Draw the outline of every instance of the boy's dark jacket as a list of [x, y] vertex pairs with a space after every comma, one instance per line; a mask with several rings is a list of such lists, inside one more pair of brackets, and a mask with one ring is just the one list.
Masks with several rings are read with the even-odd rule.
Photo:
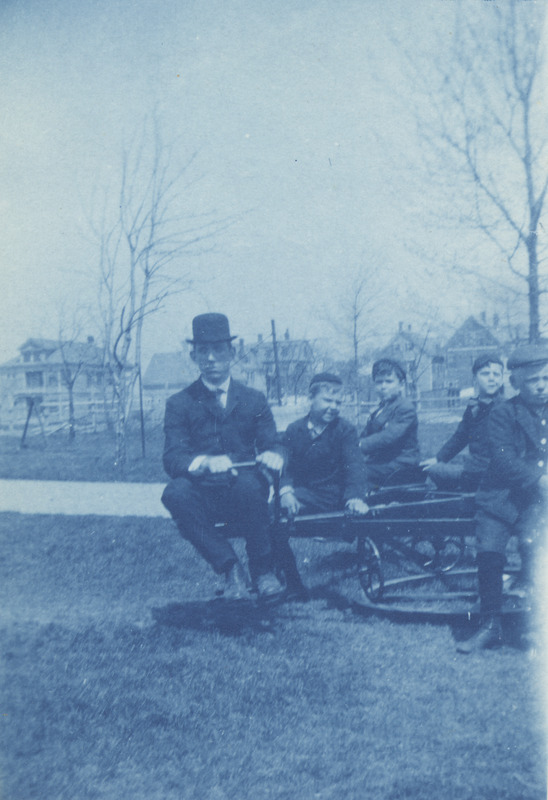
[[465, 465], [465, 470], [469, 472], [482, 472], [487, 468], [490, 457], [490, 452], [488, 426], [488, 418], [490, 413], [503, 399], [500, 395], [496, 395], [491, 402], [482, 402], [477, 398], [473, 398], [466, 407], [462, 419], [454, 433], [438, 452], [436, 457], [439, 462], [449, 462], [468, 445], [470, 456]]
[[495, 406], [489, 415], [488, 426], [491, 460], [476, 497], [476, 503], [480, 509], [511, 524], [515, 522], [521, 510], [538, 499], [538, 482], [541, 476], [546, 474], [546, 465], [548, 457], [548, 414], [544, 410], [544, 416], [540, 417], [518, 395]]
[[419, 463], [418, 420], [414, 404], [405, 397], [398, 397], [382, 405], [372, 413], [360, 438], [360, 447], [362, 452], [371, 463], [382, 464], [393, 462], [404, 465], [413, 465]]
[[366, 480], [363, 457], [358, 446], [357, 436], [354, 426], [343, 418], [334, 419], [319, 436], [313, 439], [308, 428], [308, 416], [293, 422], [279, 438], [285, 450], [286, 464], [282, 478], [282, 485], [291, 485], [295, 487], [304, 487], [321, 494], [335, 505], [343, 505], [347, 500], [355, 498], [365, 498]]
[[163, 458], [164, 468], [171, 478], [183, 476], [196, 455], [229, 455], [233, 462], [253, 460], [258, 453], [276, 448], [276, 428], [272, 413], [263, 394], [231, 378], [225, 410], [219, 407], [214, 396], [199, 379], [167, 400], [164, 425], [165, 443]]

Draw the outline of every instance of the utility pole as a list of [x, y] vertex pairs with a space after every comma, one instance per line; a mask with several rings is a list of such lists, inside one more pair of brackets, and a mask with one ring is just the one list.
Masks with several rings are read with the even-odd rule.
[[275, 324], [275, 320], [271, 320], [271, 324], [273, 345], [274, 362], [275, 372], [275, 381], [278, 404], [280, 407], [282, 404], [281, 385], [279, 365], [277, 344]]

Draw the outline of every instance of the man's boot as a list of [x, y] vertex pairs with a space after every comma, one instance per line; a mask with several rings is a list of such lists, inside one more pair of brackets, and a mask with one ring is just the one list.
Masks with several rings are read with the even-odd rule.
[[457, 652], [467, 654], [483, 650], [496, 648], [501, 646], [503, 642], [501, 619], [500, 615], [492, 615], [484, 618], [479, 630], [471, 638], [457, 646]]

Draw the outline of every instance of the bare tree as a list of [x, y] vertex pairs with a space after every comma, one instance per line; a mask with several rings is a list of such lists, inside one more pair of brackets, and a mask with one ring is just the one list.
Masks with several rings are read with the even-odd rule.
[[429, 99], [419, 106], [419, 133], [427, 148], [426, 153], [430, 187], [437, 183], [450, 201], [443, 209], [444, 218], [479, 231], [491, 247], [484, 262], [462, 265], [457, 254], [453, 264], [472, 275], [480, 275], [495, 288], [521, 287], [527, 297], [530, 342], [538, 341], [541, 327], [540, 301], [547, 288], [544, 266], [545, 248], [541, 246], [548, 176], [547, 144], [548, 140], [548, 113], [542, 94], [545, 76], [541, 36], [545, 5], [510, 0], [500, 4], [488, 3], [456, 4], [456, 24], [449, 37], [440, 38], [440, 54], [433, 57], [430, 53], [421, 60], [407, 52], [414, 85], [421, 86]]
[[154, 117], [146, 120], [141, 131], [124, 151], [115, 208], [106, 199], [97, 222], [91, 224], [99, 247], [99, 304], [103, 330], [105, 366], [110, 375], [115, 403], [115, 459], [121, 470], [125, 467], [127, 425], [132, 405], [135, 382], [140, 377], [143, 329], [146, 318], [162, 308], [168, 296], [189, 288], [191, 283], [190, 273], [182, 257], [202, 251], [208, 242], [227, 222], [189, 211], [185, 206], [193, 183], [195, 153], [180, 167], [176, 166], [175, 145], [163, 142], [158, 121]]
[[85, 342], [81, 341], [84, 324], [85, 313], [83, 309], [78, 309], [69, 316], [64, 305], [59, 309], [59, 351], [61, 359], [60, 377], [62, 384], [66, 387], [68, 396], [68, 429], [69, 441], [74, 441], [76, 434], [76, 423], [74, 397], [74, 390], [76, 382], [86, 367], [100, 366], [98, 355], [98, 349], [94, 342], [93, 337], [87, 337]]
[[371, 349], [374, 339], [378, 336], [382, 310], [382, 301], [386, 293], [382, 274], [371, 267], [363, 267], [356, 270], [349, 283], [343, 289], [334, 312], [328, 314], [329, 321], [336, 332], [350, 350], [351, 354], [350, 389], [354, 397], [356, 424], [360, 423], [361, 392], [360, 381], [360, 370], [367, 349]]

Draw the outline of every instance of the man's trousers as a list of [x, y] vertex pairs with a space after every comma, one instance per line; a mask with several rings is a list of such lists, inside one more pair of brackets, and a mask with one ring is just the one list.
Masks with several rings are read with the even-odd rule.
[[216, 522], [237, 523], [237, 535], [244, 536], [251, 577], [255, 578], [271, 569], [271, 550], [269, 532], [268, 493], [268, 482], [261, 473], [240, 472], [235, 478], [227, 474], [175, 478], [167, 485], [162, 497], [162, 501], [171, 514], [182, 536], [189, 541], [218, 574], [226, 573], [236, 561], [237, 557], [224, 529], [215, 527]]

